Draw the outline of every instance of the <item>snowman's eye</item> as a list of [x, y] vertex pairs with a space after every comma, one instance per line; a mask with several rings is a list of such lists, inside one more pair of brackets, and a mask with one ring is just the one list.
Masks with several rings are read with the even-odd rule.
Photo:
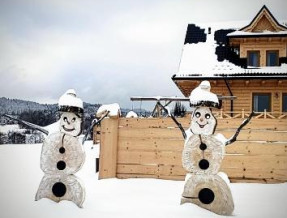
[[67, 121], [67, 117], [64, 117], [63, 119], [66, 123]]
[[76, 121], [76, 120], [75, 116], [71, 121], [72, 123]]
[[208, 119], [211, 117], [210, 114], [205, 114], [205, 118]]
[[200, 112], [196, 112], [195, 115], [198, 119], [201, 115], [201, 113]]

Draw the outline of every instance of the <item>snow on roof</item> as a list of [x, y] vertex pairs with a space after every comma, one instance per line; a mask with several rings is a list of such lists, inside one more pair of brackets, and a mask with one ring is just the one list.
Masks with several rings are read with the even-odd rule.
[[178, 76], [192, 74], [200, 74], [203, 76], [209, 76], [220, 73], [224, 72], [235, 71], [241, 70], [241, 68], [226, 60], [220, 63], [217, 59], [217, 55], [215, 54], [215, 50], [217, 45], [214, 39], [214, 33], [220, 25], [211, 25], [213, 26], [207, 24], [205, 30], [209, 27], [211, 27], [211, 34], [207, 34], [206, 42], [201, 42], [194, 44], [185, 44], [183, 48], [182, 56], [180, 64], [178, 73], [177, 74]]
[[241, 31], [237, 30], [239, 31], [235, 31], [231, 33], [230, 33], [226, 35], [230, 37], [241, 36], [255, 36], [253, 37], [260, 36], [267, 36], [265, 35], [272, 36], [270, 35], [276, 36], [287, 35], [287, 31], [283, 31], [273, 32], [269, 31], [257, 32], [249, 32]]
[[[184, 44], [179, 69], [174, 78], [199, 77], [204, 77], [208, 78], [224, 76], [243, 76], [247, 74], [249, 75], [272, 74], [285, 74], [286, 77], [287, 69], [287, 65], [283, 64], [279, 67], [274, 67], [246, 68], [236, 65], [225, 59], [223, 61], [219, 61], [216, 52], [216, 48], [218, 45], [214, 38], [214, 35], [217, 30], [235, 30], [227, 35], [230, 36], [238, 34], [242, 32], [237, 30], [248, 23], [248, 21], [236, 21], [234, 22], [207, 23], [203, 24], [197, 24], [195, 25], [205, 29], [206, 38], [206, 42], [190, 43]], [[281, 31], [277, 34], [287, 34], [287, 31]], [[265, 32], [261, 34], [269, 33], [270, 32]], [[224, 43], [222, 46], [225, 47]], [[210, 31], [210, 34], [207, 32]]]

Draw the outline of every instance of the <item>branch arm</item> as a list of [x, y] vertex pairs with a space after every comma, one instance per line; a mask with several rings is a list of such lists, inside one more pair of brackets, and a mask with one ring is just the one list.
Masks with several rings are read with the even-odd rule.
[[88, 135], [90, 132], [94, 127], [94, 126], [99, 125], [104, 118], [107, 117], [110, 112], [111, 111], [105, 111], [107, 112], [103, 115], [102, 115], [100, 119], [97, 119], [93, 120], [92, 124], [90, 125], [87, 131], [82, 140], [82, 143], [83, 145], [86, 140], [88, 136]]
[[38, 125], [25, 121], [10, 115], [5, 114], [2, 116], [4, 116], [10, 119], [17, 121], [22, 124], [31, 128], [39, 131], [47, 135], [49, 134], [49, 131]]
[[185, 131], [182, 126], [170, 112], [169, 114], [169, 112], [158, 100], [157, 104], [169, 115], [177, 126], [178, 126], [182, 133], [184, 139], [186, 139], [187, 136]]
[[256, 114], [252, 111], [248, 118], [244, 120], [240, 126], [238, 128], [233, 136], [226, 141], [225, 146], [226, 146], [236, 141], [236, 139], [240, 132], [243, 127], [249, 123], [251, 119], [251, 118]]

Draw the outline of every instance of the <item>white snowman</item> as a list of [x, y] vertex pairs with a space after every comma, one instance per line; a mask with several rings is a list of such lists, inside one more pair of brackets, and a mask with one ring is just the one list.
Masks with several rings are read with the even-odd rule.
[[83, 103], [81, 99], [77, 97], [75, 92], [73, 89], [69, 89], [65, 94], [61, 96], [58, 103], [60, 112], [59, 131], [49, 135], [44, 142], [42, 148], [40, 162], [40, 167], [45, 174], [39, 186], [35, 199], [36, 200], [43, 198], [48, 198], [56, 202], [63, 200], [68, 200], [74, 202], [78, 207], [82, 207], [85, 197], [85, 192], [84, 187], [79, 179], [74, 174], [79, 171], [83, 164], [85, 159], [85, 155], [83, 147], [78, 138], [82, 131]]
[[[234, 204], [230, 189], [228, 185], [229, 181], [227, 175], [219, 171], [222, 160], [224, 156], [225, 146], [234, 142], [241, 130], [250, 120], [253, 115], [253, 111], [250, 115], [238, 128], [234, 135], [230, 139], [226, 139], [222, 134], [214, 134], [217, 122], [216, 119], [212, 113], [212, 108], [220, 108], [220, 104], [217, 95], [210, 92], [210, 83], [207, 81], [202, 81], [200, 85], [191, 92], [190, 99], [190, 104], [194, 109], [191, 118], [191, 124], [189, 129], [185, 131], [180, 123], [175, 118], [172, 114], [170, 116], [180, 129], [185, 140], [184, 148], [182, 154], [182, 164], [184, 169], [188, 171], [185, 185], [181, 200], [181, 203], [193, 203], [201, 207], [209, 210], [220, 215], [231, 215], [234, 209]], [[160, 102], [156, 102], [160, 107], [168, 113], [164, 106]]]

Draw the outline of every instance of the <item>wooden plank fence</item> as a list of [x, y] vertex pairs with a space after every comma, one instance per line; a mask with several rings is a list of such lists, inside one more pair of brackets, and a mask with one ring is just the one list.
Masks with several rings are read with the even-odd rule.
[[[184, 180], [186, 172], [182, 167], [181, 158], [184, 141], [180, 131], [170, 118], [144, 118], [140, 119], [132, 118], [108, 118], [102, 121], [101, 131], [100, 154], [100, 164], [99, 179], [115, 177], [120, 178], [154, 178], [178, 180]], [[238, 137], [236, 142], [226, 147], [226, 153], [222, 163], [221, 170], [227, 174], [232, 182], [251, 182], [274, 183], [283, 182], [287, 181], [287, 119], [252, 119], [250, 123], [243, 129]], [[227, 138], [233, 135], [235, 131], [244, 119], [237, 118], [235, 119], [218, 119], [217, 129], [215, 133], [221, 133]], [[185, 129], [189, 128], [190, 118], [181, 118], [178, 119]]]

